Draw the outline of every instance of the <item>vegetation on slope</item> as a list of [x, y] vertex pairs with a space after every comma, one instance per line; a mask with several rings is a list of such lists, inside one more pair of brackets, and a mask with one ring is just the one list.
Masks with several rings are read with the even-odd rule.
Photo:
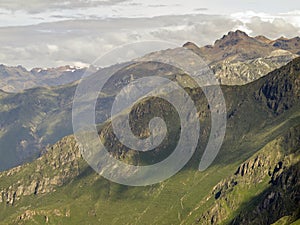
[[[158, 184], [145, 187], [129, 187], [113, 183], [97, 175], [81, 158], [78, 147], [73, 137], [66, 137], [47, 150], [46, 154], [32, 163], [1, 173], [0, 178], [1, 203], [0, 220], [2, 224], [134, 224], [192, 224], [204, 221], [211, 223], [237, 223], [241, 220], [247, 224], [255, 217], [260, 222], [276, 214], [274, 221], [268, 220], [268, 224], [289, 215], [291, 222], [298, 218], [297, 211], [291, 210], [297, 207], [292, 197], [298, 194], [299, 174], [299, 128], [300, 120], [299, 107], [300, 59], [296, 59], [288, 65], [251, 84], [244, 86], [222, 87], [225, 95], [228, 111], [228, 128], [223, 146], [213, 165], [203, 173], [197, 170], [199, 160], [205, 146], [210, 127], [210, 115], [204, 95], [199, 89], [186, 88], [196, 103], [200, 120], [202, 125], [201, 138], [197, 151], [187, 166], [172, 178]], [[119, 145], [113, 145], [111, 151], [118, 159], [141, 163], [152, 163], [153, 155], [158, 161], [165, 157], [170, 149], [162, 147], [148, 155], [127, 154], [131, 150]], [[132, 118], [139, 119], [144, 108], [150, 109], [148, 116], [160, 115], [167, 111], [171, 116], [165, 115], [167, 119], [172, 119], [172, 108], [163, 102], [152, 99], [145, 99], [131, 111]], [[108, 121], [100, 130], [100, 135], [106, 138], [107, 143], [111, 142], [114, 138]], [[133, 132], [139, 134], [147, 131], [147, 126], [133, 126]], [[264, 202], [273, 198], [275, 203], [269, 202], [265, 208]], [[176, 130], [176, 124], [170, 122], [170, 128]], [[166, 140], [170, 147], [174, 144], [171, 140]], [[257, 217], [257, 212], [262, 213], [263, 217]], [[284, 181], [291, 176], [292, 182]], [[252, 207], [250, 211], [245, 211], [248, 207]], [[166, 154], [160, 153], [165, 148]], [[280, 199], [276, 193], [280, 193]]]

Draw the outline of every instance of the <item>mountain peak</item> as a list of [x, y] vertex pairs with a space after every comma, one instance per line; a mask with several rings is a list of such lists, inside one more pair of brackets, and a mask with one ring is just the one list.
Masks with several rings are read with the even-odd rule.
[[183, 47], [191, 50], [199, 49], [199, 48], [195, 43], [191, 42], [188, 42], [184, 44]]
[[232, 46], [237, 45], [240, 41], [245, 40], [252, 39], [246, 33], [240, 30], [235, 30], [237, 31], [231, 31], [226, 35], [225, 35], [220, 39], [215, 42], [215, 45], [217, 45], [222, 48], [226, 46]]
[[249, 37], [245, 32], [240, 30], [235, 30], [237, 31], [230, 31], [228, 34], [228, 36], [236, 36], [245, 37]]
[[258, 35], [260, 36], [256, 36], [255, 39], [264, 43], [269, 44], [273, 41], [272, 40], [262, 35]]
[[250, 38], [246, 33], [240, 30], [235, 30], [237, 31], [232, 31], [228, 32], [228, 34], [223, 36], [222, 40], [223, 39], [230, 38], [240, 38], [245, 39]]

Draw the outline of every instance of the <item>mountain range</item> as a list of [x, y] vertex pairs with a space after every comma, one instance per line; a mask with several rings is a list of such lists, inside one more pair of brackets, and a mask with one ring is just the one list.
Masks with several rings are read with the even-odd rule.
[[[35, 69], [28, 71], [21, 67], [7, 67], [2, 65], [0, 75], [4, 77], [3, 84], [10, 79], [15, 80], [15, 77], [28, 78], [28, 90], [16, 85], [22, 81], [11, 82], [11, 90], [22, 89], [18, 94], [0, 90], [0, 194], [0, 224], [200, 224], [300, 224], [300, 103], [300, 75], [299, 38], [271, 40], [263, 36], [251, 37], [241, 31], [227, 33], [211, 46], [198, 47], [195, 43], [188, 42], [183, 47], [151, 53], [121, 69], [106, 83], [96, 105], [96, 120], [107, 121], [97, 126], [100, 139], [103, 140], [111, 155], [117, 159], [133, 165], [148, 165], [161, 161], [170, 155], [177, 143], [181, 128], [176, 111], [173, 106], [162, 99], [151, 97], [143, 99], [132, 108], [129, 115], [132, 132], [141, 139], [149, 135], [148, 122], [154, 117], [162, 117], [166, 123], [168, 133], [163, 143], [150, 152], [137, 152], [125, 146], [116, 139], [109, 116], [112, 103], [120, 90], [130, 82], [138, 79], [142, 74], [157, 75], [178, 82], [191, 97], [195, 104], [201, 125], [200, 138], [196, 151], [187, 165], [176, 175], [161, 183], [140, 187], [132, 187], [114, 183], [98, 175], [86, 162], [81, 154], [80, 147], [72, 134], [72, 104], [79, 77], [85, 71], [67, 66], [60, 69], [46, 70]], [[220, 81], [227, 108], [227, 124], [226, 133], [221, 150], [212, 165], [206, 171], [199, 171], [198, 166], [208, 141], [211, 128], [211, 111], [203, 90], [210, 91], [211, 86], [199, 88], [190, 81], [184, 71], [155, 60], [166, 55], [166, 62], [177, 54], [183, 54], [185, 48], [199, 55], [212, 70]], [[105, 73], [106, 69], [96, 69], [91, 76], [98, 77]], [[33, 78], [25, 77], [29, 74], [35, 74]], [[40, 78], [45, 72], [45, 80]], [[180, 62], [187, 65], [189, 61]]]
[[[86, 70], [68, 66], [51, 69], [33, 69], [29, 71], [22, 67], [8, 67], [1, 65], [0, 72], [2, 86], [9, 90], [23, 90], [19, 93], [0, 92], [0, 147], [0, 153], [5, 155], [5, 158], [0, 158], [0, 171], [28, 162], [41, 155], [46, 146], [53, 144], [65, 136], [72, 134], [71, 115], [73, 98], [77, 85], [77, 81]], [[298, 52], [297, 38], [291, 39], [285, 39], [288, 44], [284, 47], [290, 52], [279, 48], [277, 42], [281, 43], [282, 38], [277, 41], [272, 41], [262, 36], [253, 38], [241, 31], [230, 32], [215, 42], [214, 46], [205, 46], [199, 49], [194, 43], [186, 43], [183, 48], [170, 49], [152, 53], [142, 57], [142, 61], [149, 62], [141, 64], [130, 70], [123, 70], [116, 79], [107, 85], [107, 89], [114, 90], [106, 100], [102, 108], [108, 108], [107, 104], [111, 102], [119, 89], [130, 81], [131, 74], [135, 74], [139, 67], [141, 74], [148, 74], [166, 76], [166, 74], [184, 74], [168, 66], [155, 63], [155, 60], [163, 55], [166, 60], [184, 52], [183, 49], [189, 49], [200, 55], [216, 75], [221, 84], [232, 85], [239, 85], [248, 83], [257, 79], [279, 67], [284, 65], [297, 56], [291, 52]], [[102, 70], [95, 67], [90, 67], [89, 72], [101, 76]], [[186, 82], [186, 76], [177, 76], [177, 82]], [[24, 90], [26, 86], [32, 88]], [[61, 86], [54, 86], [59, 84], [65, 84]], [[189, 61], [183, 63], [188, 65]], [[66, 84], [71, 81], [75, 82]]]
[[[55, 68], [34, 68], [28, 71], [27, 69], [19, 65], [15, 67], [11, 66], [6, 66], [2, 64], [0, 67], [0, 89], [7, 92], [20, 92], [26, 89], [37, 87], [48, 87], [62, 85], [70, 83], [80, 79], [83, 75], [87, 68], [82, 68], [70, 66], [63, 66]], [[88, 71], [92, 71], [96, 72], [97, 68], [90, 67]]]
[[[286, 64], [300, 55], [300, 37], [288, 39], [283, 37], [275, 40], [271, 40], [263, 36], [252, 37], [248, 36], [245, 32], [238, 30], [230, 33], [215, 41], [214, 45], [209, 45], [199, 48], [195, 43], [188, 42], [182, 46], [189, 49], [200, 55], [214, 72], [216, 76], [223, 85], [239, 85], [249, 83]], [[23, 90], [38, 87], [48, 87], [67, 84], [80, 79], [87, 68], [80, 68], [72, 66], [63, 66], [55, 68], [35, 68], [28, 70], [21, 66], [12, 67], [10, 66], [0, 65], [0, 89], [9, 92], [19, 92]], [[155, 52], [145, 56], [149, 59], [155, 59], [161, 52]], [[99, 68], [91, 65], [88, 69], [89, 73], [96, 72]], [[170, 57], [176, 53], [176, 48], [169, 51]]]
[[[35, 223], [64, 224], [192, 224], [257, 224], [290, 224], [299, 218], [299, 186], [300, 113], [300, 57], [287, 65], [270, 73], [258, 80], [243, 86], [222, 86], [226, 101], [228, 123], [226, 136], [219, 155], [210, 168], [202, 172], [198, 171], [197, 165], [205, 147], [200, 143], [193, 158], [183, 170], [173, 177], [161, 183], [144, 187], [129, 187], [113, 183], [101, 177], [92, 170], [82, 158], [78, 145], [72, 136], [66, 137], [52, 146], [48, 147], [45, 154], [33, 162], [0, 173], [0, 219], [3, 224], [31, 224]], [[148, 153], [137, 153], [116, 142], [109, 121], [99, 131], [99, 136], [105, 138], [106, 145], [111, 147], [111, 154], [118, 159], [135, 164], [147, 164], [165, 158], [170, 146], [174, 146], [174, 136], [180, 129], [171, 122], [171, 133], [165, 144]], [[133, 108], [131, 114], [132, 121], [139, 121], [145, 109], [149, 109], [149, 117], [165, 114], [165, 120], [175, 119], [171, 107], [164, 102], [149, 98], [144, 100]], [[199, 88], [186, 88], [198, 107], [199, 118], [203, 127], [200, 134], [201, 143], [206, 143], [210, 127], [210, 114], [204, 94]], [[133, 133], [144, 134], [148, 126], [137, 126], [133, 123]]]

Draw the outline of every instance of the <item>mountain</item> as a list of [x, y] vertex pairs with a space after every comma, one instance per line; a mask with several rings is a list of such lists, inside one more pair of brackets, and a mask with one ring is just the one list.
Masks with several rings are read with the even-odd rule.
[[[63, 137], [72, 134], [71, 114], [73, 98], [77, 82], [61, 86], [56, 85], [79, 79], [85, 70], [68, 66], [50, 69], [35, 68], [29, 71], [22, 67], [9, 67], [1, 65], [0, 69], [1, 83], [9, 90], [21, 89], [38, 85], [55, 87], [39, 87], [28, 89], [16, 94], [0, 93], [0, 153], [6, 156], [0, 159], [0, 171], [31, 161], [42, 154], [42, 150], [48, 145], [52, 145]], [[209, 60], [213, 61], [209, 65], [223, 84], [230, 85], [246, 84], [289, 62], [297, 56], [288, 51], [276, 48], [270, 44], [263, 43], [255, 38], [250, 37], [243, 31], [232, 32], [217, 41], [214, 46], [206, 46], [201, 48], [190, 42], [181, 48], [172, 49], [151, 53], [143, 57], [144, 63], [140, 63], [134, 67], [125, 68], [119, 72], [115, 79], [109, 82], [106, 89], [111, 90], [104, 100], [103, 106], [104, 110], [98, 114], [99, 118], [104, 115], [116, 93], [132, 79], [131, 74], [135, 74], [139, 71], [144, 74], [160, 75], [170, 77], [186, 86], [190, 85], [183, 72], [165, 64], [155, 63], [155, 60], [163, 55], [166, 61], [184, 53], [187, 48]], [[95, 76], [101, 76], [103, 69], [90, 68], [88, 72], [95, 72]], [[185, 64], [189, 66], [190, 62], [187, 57]], [[230, 54], [226, 55], [227, 50]]]
[[282, 37], [278, 39], [271, 42], [269, 43], [273, 46], [277, 48], [284, 49], [282, 50], [287, 50], [291, 52], [299, 55], [300, 53], [300, 37], [297, 37], [290, 39]]
[[262, 35], [258, 35], [260, 36], [256, 36], [255, 39], [264, 43], [269, 44], [273, 41], [272, 40]]
[[[299, 211], [300, 173], [300, 165], [299, 158], [300, 144], [299, 139], [300, 133], [300, 126], [290, 128], [287, 133], [280, 136], [267, 144], [250, 158], [238, 166], [235, 172], [230, 176], [220, 181], [212, 190], [207, 200], [213, 199], [213, 204], [204, 213], [200, 213], [197, 222], [201, 224], [272, 224], [276, 222], [279, 224], [290, 224], [300, 218]], [[192, 214], [197, 215], [197, 210]]]
[[15, 94], [12, 93], [0, 92], [0, 153], [2, 157], [0, 159], [0, 170], [4, 170], [32, 160], [41, 154], [42, 149], [49, 144], [53, 144], [63, 137], [72, 133], [71, 120], [71, 113], [72, 101], [75, 89], [73, 86], [65, 86], [57, 88], [39, 88], [29, 89], [23, 92]]
[[214, 45], [210, 45], [203, 47], [199, 49], [199, 53], [203, 55], [212, 63], [227, 59], [229, 61], [243, 61], [252, 59], [261, 58], [269, 54], [277, 48], [259, 41], [254, 38], [250, 37], [244, 32], [238, 30], [232, 33], [232, 31], [222, 37], [222, 38], [215, 41]]
[[[291, 44], [289, 48], [285, 47], [282, 45], [274, 45], [274, 41], [270, 40], [264, 36], [252, 37], [249, 36], [244, 32], [238, 30], [234, 32], [231, 31], [213, 44], [215, 45], [209, 45], [194, 51], [205, 58], [219, 80], [222, 84], [229, 85], [245, 84], [251, 82], [284, 65], [297, 57], [298, 50], [298, 46]], [[294, 39], [298, 41], [298, 37], [290, 40], [292, 43]]]
[[[219, 39], [215, 41], [214, 45], [208, 45], [200, 48], [195, 45], [196, 44], [188, 43], [183, 46], [189, 48], [205, 58], [209, 63], [213, 63], [225, 60], [230, 61], [245, 61], [253, 59], [261, 58], [265, 57], [269, 55], [274, 51], [279, 49], [289, 51], [295, 54], [298, 52], [298, 43], [300, 39], [299, 37], [291, 38], [293, 39], [280, 38], [276, 40], [271, 40], [263, 36], [251, 37], [242, 31], [238, 30], [234, 32], [232, 30], [226, 35]], [[285, 45], [278, 43], [286, 43]]]
[[[34, 88], [26, 90], [20, 93], [12, 93], [0, 92], [0, 154], [4, 156], [0, 158], [0, 171], [6, 170], [24, 163], [29, 162], [41, 155], [47, 145], [51, 145], [58, 141], [62, 138], [73, 133], [72, 120], [72, 111], [73, 99], [78, 82], [74, 82], [70, 84], [56, 87], [46, 88]], [[186, 80], [183, 72], [161, 63], [147, 62], [143, 63], [138, 63], [133, 66], [126, 66], [113, 77], [115, 79], [110, 79], [105, 87], [106, 92], [97, 105], [97, 117], [99, 120], [109, 114], [112, 103], [117, 93], [132, 79], [138, 79], [141, 74], [146, 74], [166, 76], [174, 79], [178, 78], [182, 80]], [[96, 71], [92, 76], [101, 77], [106, 70], [110, 70], [111, 68]]]
[[[56, 86], [60, 85], [67, 84], [80, 79], [86, 70], [88, 68], [80, 68], [69, 66], [63, 66], [55, 68], [49, 68], [45, 69], [41, 68], [34, 68], [29, 71], [22, 66], [12, 67], [7, 66], [3, 65], [0, 65], [0, 89], [9, 92], [19, 92], [23, 90], [32, 88], [37, 87], [45, 87]], [[89, 68], [90, 71], [94, 70], [95, 73], [98, 70], [95, 68]]]
[[[202, 47], [198, 47], [195, 43], [188, 42], [182, 47], [190, 49], [202, 57], [211, 68], [221, 83], [225, 85], [239, 85], [249, 83], [286, 64], [300, 55], [300, 38], [296, 37], [291, 39], [281, 38], [275, 40], [271, 40], [263, 36], [252, 37], [248, 36], [245, 32], [238, 30], [234, 32], [232, 31], [215, 41], [214, 45], [209, 45]], [[69, 66], [63, 66], [56, 68], [35, 68], [29, 71], [22, 66], [12, 67], [0, 65], [0, 89], [9, 92], [17, 92], [36, 87], [48, 87], [62, 85], [70, 83], [80, 79], [87, 68], [80, 68]], [[161, 52], [158, 52], [147, 55], [146, 58], [153, 59]], [[98, 69], [91, 66], [88, 72], [97, 72]], [[169, 55], [176, 54], [171, 52], [177, 49], [171, 49]]]
[[[228, 120], [226, 136], [221, 150], [213, 165], [203, 172], [198, 171], [199, 160], [205, 147], [210, 129], [210, 111], [205, 97], [200, 88], [185, 88], [196, 104], [201, 124], [200, 141], [196, 152], [186, 167], [173, 177], [161, 183], [144, 187], [129, 187], [113, 183], [97, 175], [86, 163], [81, 156], [78, 145], [72, 136], [66, 137], [47, 149], [45, 154], [35, 161], [4, 172], [0, 173], [0, 224], [122, 224], [254, 224], [268, 224], [285, 222], [289, 224], [299, 219], [299, 190], [300, 110], [300, 57], [287, 65], [270, 73], [258, 80], [243, 86], [222, 86], [228, 111], [227, 116]], [[166, 101], [149, 98], [134, 106], [130, 114], [133, 132], [141, 137], [147, 132], [147, 122], [135, 127], [135, 121], [146, 121], [154, 116], [163, 115], [170, 130], [166, 143], [150, 153], [136, 153], [118, 143], [113, 135], [109, 121], [99, 128], [99, 134], [105, 141], [112, 155], [120, 160], [135, 164], [138, 163], [145, 164], [165, 158], [173, 147], [180, 128], [176, 124], [176, 114]], [[132, 67], [124, 69], [129, 72]]]
[[[244, 32], [238, 30], [234, 32], [232, 31], [216, 41], [213, 45], [209, 45], [202, 47], [198, 47], [195, 43], [188, 42], [182, 46], [191, 50], [201, 57], [213, 71], [221, 84], [228, 85], [242, 85], [253, 81], [286, 64], [295, 58], [297, 58], [298, 46], [290, 44], [288, 48], [281, 45], [274, 45], [272, 40], [270, 40], [263, 36], [255, 37], [250, 37]], [[154, 60], [161, 54], [167, 54], [163, 51], [161, 52], [152, 53], [144, 57], [145, 59]], [[180, 48], [174, 49], [167, 50], [170, 56], [180, 54]], [[295, 42], [291, 40], [299, 40], [295, 38], [290, 40], [293, 44]]]

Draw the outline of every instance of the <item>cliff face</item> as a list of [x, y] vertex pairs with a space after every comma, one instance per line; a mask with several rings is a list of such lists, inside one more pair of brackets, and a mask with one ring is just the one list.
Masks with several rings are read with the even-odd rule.
[[0, 203], [4, 203], [8, 205], [12, 205], [22, 197], [27, 196], [45, 194], [55, 192], [57, 188], [69, 182], [80, 174], [80, 167], [81, 155], [77, 145], [73, 137], [66, 137], [51, 147], [45, 155], [31, 164], [26, 164], [0, 174], [0, 179], [5, 177], [6, 183], [5, 187], [0, 186]]
[[300, 188], [300, 173], [299, 175], [300, 168], [300, 164], [299, 162], [291, 166], [278, 175], [279, 176], [276, 180], [271, 180], [271, 187], [267, 189], [267, 190], [256, 199], [258, 203], [252, 211], [248, 212], [244, 210], [230, 223], [232, 224], [271, 224], [284, 217], [288, 217], [288, 220], [290, 223], [298, 219], [300, 215], [299, 214], [300, 200], [299, 196]]
[[233, 175], [219, 182], [213, 189], [209, 198], [213, 199], [214, 203], [211, 208], [201, 215], [196, 221], [200, 224], [271, 224], [285, 216], [289, 216], [292, 221], [299, 217], [299, 210], [300, 203], [299, 199], [300, 187], [300, 126], [290, 129], [288, 133], [279, 137], [268, 144], [248, 160], [241, 164]]
[[300, 99], [300, 79], [299, 75], [300, 71], [300, 58], [297, 58], [290, 63], [288, 67], [284, 67], [280, 70], [276, 70], [272, 72], [275, 75], [272, 77], [267, 77], [263, 78], [264, 82], [263, 86], [258, 89], [255, 94], [256, 99], [267, 104], [268, 108], [272, 110], [274, 113], [279, 114], [287, 110], [292, 106]]

